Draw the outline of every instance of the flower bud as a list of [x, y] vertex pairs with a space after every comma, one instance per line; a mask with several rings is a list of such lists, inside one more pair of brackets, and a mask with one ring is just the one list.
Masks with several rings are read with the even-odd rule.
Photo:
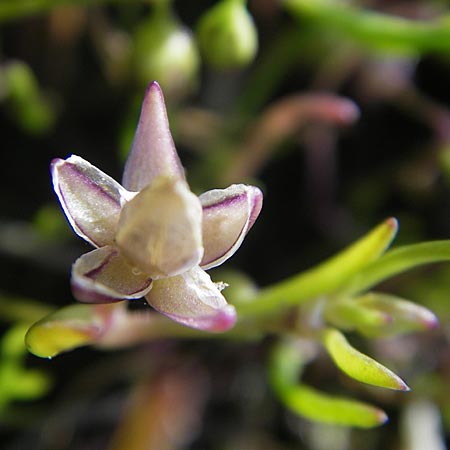
[[179, 24], [169, 11], [157, 8], [149, 19], [140, 24], [134, 37], [134, 52], [133, 57], [136, 74], [138, 81], [145, 85], [151, 80], [157, 80], [168, 96], [181, 96], [194, 88], [196, 84], [199, 65], [199, 57], [197, 48], [189, 30]]
[[201, 51], [207, 62], [212, 66], [222, 69], [243, 66], [251, 62], [255, 57], [258, 47], [258, 40], [256, 28], [252, 17], [247, 10], [242, 0], [223, 0], [206, 12], [200, 19], [197, 29], [197, 35]]

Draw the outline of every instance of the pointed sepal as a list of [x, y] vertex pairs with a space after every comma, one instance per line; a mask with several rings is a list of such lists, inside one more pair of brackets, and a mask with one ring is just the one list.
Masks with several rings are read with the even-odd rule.
[[154, 80], [147, 88], [143, 102], [140, 117], [130, 152], [125, 167], [123, 177], [123, 186], [130, 191], [140, 191], [151, 183], [155, 177], [162, 175], [184, 180], [184, 170], [177, 154], [170, 130], [163, 94], [158, 83]]

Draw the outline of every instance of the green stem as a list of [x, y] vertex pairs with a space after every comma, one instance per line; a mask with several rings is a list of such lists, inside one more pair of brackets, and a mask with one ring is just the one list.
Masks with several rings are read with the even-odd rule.
[[296, 17], [308, 19], [327, 31], [334, 31], [352, 40], [364, 45], [378, 49], [405, 52], [441, 52], [446, 53], [450, 52], [450, 24], [447, 16], [430, 21], [418, 21], [353, 7], [347, 4], [330, 0], [311, 1], [307, 0], [284, 0], [284, 4]]
[[126, 4], [131, 2], [138, 3], [143, 3], [143, 0], [2, 0], [0, 4], [0, 22], [5, 22], [11, 20], [36, 14], [46, 13], [47, 12], [54, 8], [67, 5], [84, 6], [90, 6], [103, 3], [119, 3]]
[[311, 36], [306, 29], [299, 30], [298, 27], [292, 27], [280, 33], [273, 44], [267, 51], [262, 60], [251, 74], [237, 102], [237, 109], [230, 115], [233, 116], [237, 113], [242, 116], [247, 117], [253, 117], [264, 105], [274, 92], [285, 76], [293, 66], [297, 64], [299, 59], [304, 56], [298, 51], [305, 46]]

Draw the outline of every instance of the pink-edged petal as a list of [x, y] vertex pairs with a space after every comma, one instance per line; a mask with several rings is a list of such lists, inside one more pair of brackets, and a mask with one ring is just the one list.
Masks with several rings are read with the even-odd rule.
[[198, 197], [191, 192], [185, 181], [173, 178], [163, 177], [158, 177], [146, 188], [140, 192], [123, 207], [116, 236], [116, 243], [121, 252], [131, 264], [147, 274], [153, 279], [163, 278], [177, 275], [197, 265], [203, 256], [202, 235], [202, 210]]
[[105, 246], [85, 254], [76, 260], [72, 268], [72, 277], [71, 282], [73, 294], [79, 301], [89, 303], [109, 303], [126, 299], [133, 299], [140, 298], [147, 294], [151, 288], [152, 280], [145, 274], [135, 269], [111, 246]]
[[148, 303], [153, 307], [175, 321], [190, 327], [213, 332], [223, 332], [234, 326], [236, 319], [236, 312], [234, 307], [228, 304], [216, 285], [212, 282], [208, 274], [198, 266], [180, 275], [155, 281], [152, 289], [146, 296]]
[[177, 154], [170, 130], [163, 94], [158, 82], [151, 82], [147, 88], [141, 109], [141, 113], [132, 145], [125, 167], [123, 177], [123, 184], [126, 189], [133, 191], [139, 191], [150, 184], [155, 177], [160, 175], [171, 176], [176, 178], [185, 179], [183, 168]]
[[81, 237], [96, 247], [100, 247], [112, 243], [115, 235], [121, 207], [121, 199], [129, 196], [126, 190], [117, 182], [82, 158], [72, 154], [68, 159], [64, 160], [58, 158], [53, 160], [51, 164], [51, 171], [54, 189], [58, 197], [67, 219], [75, 232]]
[[241, 244], [244, 238], [256, 220], [262, 208], [263, 194], [259, 188], [242, 184], [237, 184], [222, 190], [215, 190], [207, 191], [199, 197], [203, 210], [203, 235], [204, 255], [200, 264], [203, 269], [208, 269], [220, 265], [234, 254]]

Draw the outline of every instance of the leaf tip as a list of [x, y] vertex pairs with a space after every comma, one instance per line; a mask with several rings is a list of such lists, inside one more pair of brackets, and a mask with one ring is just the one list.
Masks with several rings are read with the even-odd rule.
[[421, 324], [422, 324], [424, 329], [428, 330], [432, 330], [438, 328], [439, 324], [439, 321], [436, 315], [432, 312], [428, 310], [425, 310], [422, 314], [421, 320]]
[[394, 233], [398, 231], [399, 225], [398, 221], [395, 217], [391, 217], [387, 219], [386, 219], [385, 223], [387, 227], [389, 227]]
[[403, 380], [399, 379], [399, 386], [398, 390], [405, 392], [407, 392], [411, 391], [411, 389]]
[[387, 423], [389, 420], [389, 418], [387, 414], [382, 410], [377, 410], [376, 415], [376, 420], [379, 425], [383, 425]]

